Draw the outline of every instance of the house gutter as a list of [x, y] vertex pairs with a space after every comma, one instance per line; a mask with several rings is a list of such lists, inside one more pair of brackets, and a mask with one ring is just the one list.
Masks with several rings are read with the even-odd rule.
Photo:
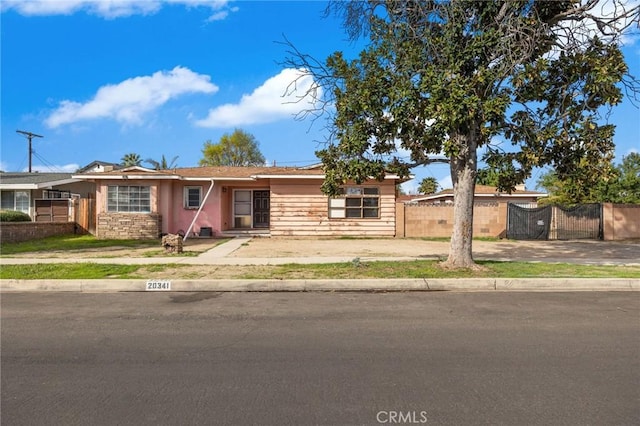
[[183, 242], [187, 240], [189, 235], [205, 204], [213, 188], [215, 183], [214, 179], [211, 179], [211, 183], [210, 187], [207, 192], [190, 225], [183, 239]]

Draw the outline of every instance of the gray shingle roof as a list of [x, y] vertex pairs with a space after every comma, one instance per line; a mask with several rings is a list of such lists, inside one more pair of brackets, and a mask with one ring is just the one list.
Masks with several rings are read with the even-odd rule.
[[20, 185], [39, 184], [71, 179], [72, 173], [39, 173], [17, 172], [10, 172], [6, 173], [0, 173], [0, 184], [9, 185]]

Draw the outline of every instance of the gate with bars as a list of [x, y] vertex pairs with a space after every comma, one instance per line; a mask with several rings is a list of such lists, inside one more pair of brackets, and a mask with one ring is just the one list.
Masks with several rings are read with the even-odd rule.
[[585, 204], [568, 207], [556, 205], [537, 207], [509, 203], [507, 211], [507, 238], [519, 240], [542, 240], [603, 239], [602, 212], [602, 204]]

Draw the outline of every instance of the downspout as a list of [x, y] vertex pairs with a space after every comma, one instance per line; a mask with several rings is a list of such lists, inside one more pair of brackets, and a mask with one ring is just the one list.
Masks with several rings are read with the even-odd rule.
[[190, 233], [206, 202], [213, 188], [215, 183], [214, 179], [211, 179], [211, 185], [206, 194], [191, 223], [183, 239], [183, 242], [187, 240]]

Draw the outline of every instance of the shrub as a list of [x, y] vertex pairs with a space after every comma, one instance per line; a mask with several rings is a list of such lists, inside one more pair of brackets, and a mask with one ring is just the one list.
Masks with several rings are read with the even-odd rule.
[[6, 210], [2, 210], [0, 213], [0, 222], [29, 222], [32, 220], [28, 214], [18, 211]]

